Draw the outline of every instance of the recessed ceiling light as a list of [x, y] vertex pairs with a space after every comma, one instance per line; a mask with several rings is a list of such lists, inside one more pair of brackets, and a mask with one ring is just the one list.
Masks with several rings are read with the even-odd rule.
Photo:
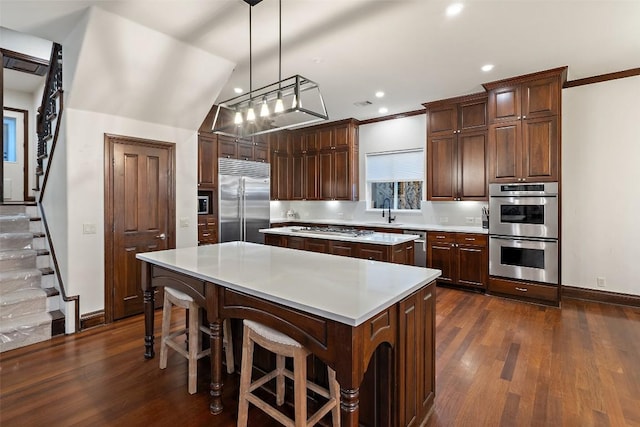
[[456, 15], [460, 13], [461, 12], [463, 8], [463, 4], [461, 3], [454, 3], [447, 7], [446, 11], [446, 15], [451, 17]]
[[240, 94], [243, 93], [243, 89], [238, 87], [236, 87], [235, 89], [234, 87], [234, 91], [236, 94]]
[[375, 94], [375, 95], [377, 98], [381, 98], [384, 97], [385, 93], [382, 91], [377, 91]]
[[485, 72], [491, 71], [494, 67], [494, 65], [492, 64], [486, 64], [481, 67], [481, 70]]
[[388, 112], [388, 109], [386, 107], [382, 107], [377, 111], [381, 114], [384, 114]]

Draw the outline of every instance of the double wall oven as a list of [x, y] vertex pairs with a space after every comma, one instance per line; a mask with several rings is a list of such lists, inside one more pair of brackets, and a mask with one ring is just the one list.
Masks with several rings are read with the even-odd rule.
[[544, 183], [490, 184], [489, 216], [489, 273], [493, 276], [552, 284], [559, 284], [558, 253], [558, 182]]

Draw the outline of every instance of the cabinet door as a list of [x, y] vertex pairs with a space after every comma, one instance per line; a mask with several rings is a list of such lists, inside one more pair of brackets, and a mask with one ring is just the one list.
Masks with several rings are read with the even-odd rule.
[[510, 122], [490, 125], [489, 130], [489, 137], [490, 182], [513, 182], [519, 177], [522, 163], [521, 150], [521, 121]]
[[327, 150], [334, 146], [333, 141], [333, 129], [329, 128], [318, 130], [317, 134], [319, 145], [319, 150]]
[[198, 187], [215, 187], [217, 180], [217, 142], [216, 138], [207, 138], [199, 135], [198, 140]]
[[267, 143], [263, 142], [257, 142], [254, 144], [254, 148], [253, 157], [255, 161], [264, 162], [269, 162], [269, 147]]
[[399, 302], [399, 338], [397, 371], [398, 385], [398, 426], [416, 426], [418, 420], [423, 420], [432, 407], [435, 396], [435, 306], [434, 286], [430, 285]]
[[321, 151], [318, 156], [319, 164], [319, 185], [320, 199], [327, 200], [331, 200], [334, 198], [333, 185], [333, 178], [332, 174], [334, 169], [334, 158], [333, 153], [330, 149], [329, 151]]
[[350, 192], [351, 188], [350, 181], [350, 171], [349, 152], [348, 148], [343, 147], [334, 149], [333, 157], [334, 157], [332, 174], [334, 182], [333, 183], [333, 197], [338, 200], [351, 200], [351, 196]]
[[291, 200], [302, 200], [304, 197], [304, 193], [305, 185], [304, 180], [305, 176], [304, 161], [304, 155], [298, 151], [298, 153], [294, 152], [291, 158], [291, 172], [292, 176], [291, 185], [291, 192], [290, 196]]
[[486, 281], [488, 265], [487, 254], [487, 247], [464, 245], [459, 245], [457, 250], [458, 284], [462, 285], [486, 288]]
[[458, 133], [473, 130], [486, 129], [488, 124], [487, 105], [486, 99], [479, 100], [460, 103], [458, 107], [459, 115]]
[[428, 246], [427, 251], [428, 267], [441, 270], [442, 274], [438, 279], [438, 281], [448, 283], [455, 283], [454, 273], [455, 275], [455, 260], [453, 244], [453, 236], [449, 233], [428, 233]]
[[234, 139], [222, 136], [218, 136], [218, 157], [229, 158], [237, 158], [237, 143]]
[[393, 246], [391, 256], [391, 262], [399, 264], [408, 265], [413, 265], [414, 258], [413, 253], [414, 246], [413, 242], [408, 242]]
[[350, 134], [351, 128], [348, 124], [346, 125], [341, 125], [334, 128], [333, 133], [333, 146], [337, 148], [344, 147], [349, 147], [351, 139]]
[[271, 183], [272, 191], [271, 198], [274, 200], [287, 200], [289, 197], [289, 179], [290, 175], [289, 158], [287, 154], [281, 155], [279, 152], [274, 158], [275, 161], [272, 164], [272, 179]]
[[427, 130], [430, 135], [454, 135], [458, 129], [458, 111], [456, 103], [438, 108], [430, 108], [428, 112], [428, 121]]
[[289, 236], [286, 240], [286, 247], [294, 249], [305, 250], [305, 241], [306, 239], [298, 237], [293, 237]]
[[320, 239], [306, 238], [304, 244], [304, 249], [311, 252], [328, 253], [328, 241]]
[[522, 84], [522, 119], [531, 119], [539, 117], [555, 116], [559, 114], [559, 81], [557, 77], [550, 77], [552, 78], [540, 79]]
[[278, 246], [284, 246], [282, 242], [282, 236], [270, 234], [265, 234], [264, 237], [264, 243], [265, 245]]
[[434, 137], [430, 138], [427, 149], [428, 165], [427, 200], [438, 201], [453, 200], [457, 195], [456, 170], [457, 166], [456, 161], [456, 136], [452, 134], [438, 137]]
[[335, 255], [354, 257], [356, 256], [356, 248], [355, 244], [349, 242], [335, 241], [331, 241], [329, 248], [329, 253]]
[[254, 161], [254, 146], [252, 142], [244, 141], [239, 141], [237, 144], [237, 158], [241, 160], [245, 160]]
[[521, 118], [521, 95], [520, 86], [516, 85], [494, 89], [489, 92], [488, 101], [489, 116], [492, 123], [507, 121], [518, 120]]
[[466, 132], [458, 135], [457, 152], [458, 171], [457, 184], [458, 188], [457, 191], [458, 197], [464, 200], [488, 200], [487, 167], [486, 168], [487, 146], [487, 133], [485, 129], [477, 132]]
[[303, 198], [307, 200], [318, 200], [318, 181], [319, 173], [318, 162], [319, 160], [317, 152], [312, 154], [306, 153], [303, 158], [303, 165], [302, 170], [304, 175], [303, 178], [304, 183]]
[[523, 128], [523, 153], [522, 178], [527, 181], [558, 181], [558, 151], [557, 116], [523, 120], [522, 122]]
[[318, 132], [316, 131], [310, 131], [303, 134], [305, 149], [307, 153], [313, 153], [317, 152], [319, 148], [318, 139]]
[[379, 245], [365, 244], [360, 244], [359, 252], [358, 257], [364, 259], [374, 260], [379, 261], [388, 261], [389, 259], [387, 252], [383, 247]]

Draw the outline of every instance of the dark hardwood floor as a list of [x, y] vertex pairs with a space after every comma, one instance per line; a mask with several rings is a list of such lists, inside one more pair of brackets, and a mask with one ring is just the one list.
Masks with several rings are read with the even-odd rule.
[[[437, 296], [436, 368], [437, 372], [435, 410], [426, 426], [640, 426], [640, 309], [565, 299], [562, 310], [438, 287]], [[167, 370], [158, 369], [158, 359], [143, 359], [143, 317], [137, 316], [110, 325], [0, 354], [0, 426], [51, 426], [235, 426], [238, 375], [227, 376], [223, 400], [226, 412], [218, 416], [209, 415], [207, 389], [209, 378], [206, 359], [201, 360], [198, 393], [190, 396], [187, 391], [186, 360], [171, 351]], [[249, 426], [274, 426], [278, 424], [251, 407]], [[158, 311], [156, 322], [159, 336], [160, 316]]]

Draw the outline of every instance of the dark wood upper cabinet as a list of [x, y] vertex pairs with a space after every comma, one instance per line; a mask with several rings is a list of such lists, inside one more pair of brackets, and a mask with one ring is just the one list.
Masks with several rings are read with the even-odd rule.
[[217, 139], [215, 135], [198, 135], [198, 188], [215, 188], [217, 185], [217, 162], [218, 156]]
[[490, 123], [488, 140], [489, 150], [489, 182], [533, 182], [556, 181], [560, 180], [559, 163], [561, 145], [560, 140], [559, 116], [561, 111], [561, 90], [566, 78], [566, 66], [555, 69], [486, 84], [484, 86], [489, 92], [488, 102]]
[[[288, 170], [288, 185], [289, 191], [287, 198], [293, 200], [358, 200], [358, 128], [356, 120], [346, 120], [338, 122], [319, 125], [292, 131], [283, 131], [272, 134], [270, 142], [272, 161], [272, 199], [286, 200], [281, 192], [276, 193], [274, 186], [278, 188], [277, 179], [278, 171]], [[290, 141], [286, 154], [289, 160], [289, 167], [274, 165], [274, 159], [279, 156], [284, 157], [284, 148], [278, 138], [286, 133]], [[281, 174], [279, 182], [285, 178]], [[280, 162], [285, 163], [282, 158]]]
[[268, 145], [270, 149], [271, 183], [271, 200], [288, 200], [291, 196], [291, 171], [290, 140], [288, 131], [270, 133]]
[[487, 123], [488, 123], [486, 94], [482, 93], [424, 104], [427, 110], [427, 199], [433, 201], [478, 200], [487, 200]]

